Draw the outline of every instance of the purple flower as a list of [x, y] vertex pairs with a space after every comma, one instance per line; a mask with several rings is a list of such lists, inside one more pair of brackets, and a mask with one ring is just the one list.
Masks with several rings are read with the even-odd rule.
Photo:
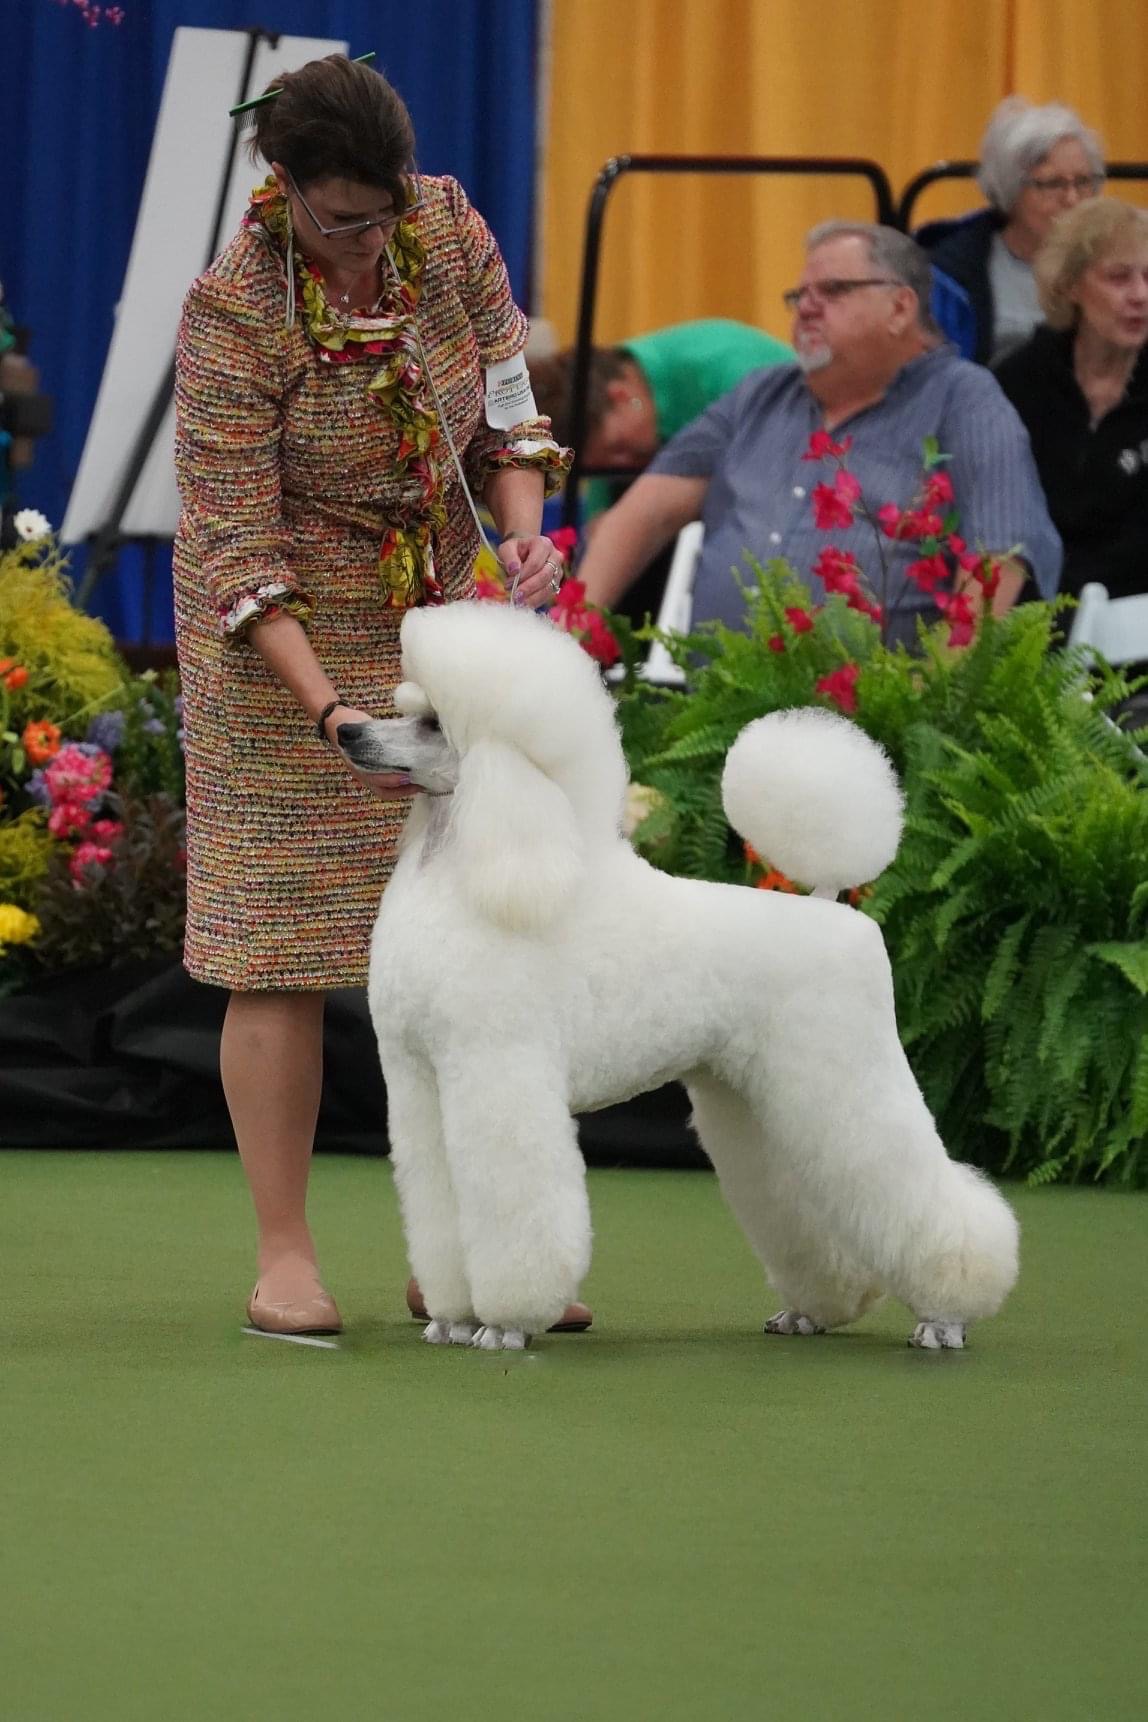
[[156, 735], [162, 735], [166, 733], [166, 726], [159, 718], [151, 717], [143, 723], [142, 728], [145, 733]]
[[27, 779], [25, 787], [28, 794], [35, 802], [44, 807], [50, 807], [52, 803], [51, 794], [45, 779], [45, 774], [43, 768], [38, 768]]
[[90, 721], [86, 734], [86, 743], [100, 748], [109, 753], [114, 753], [122, 740], [126, 724], [124, 712], [116, 710], [98, 714]]

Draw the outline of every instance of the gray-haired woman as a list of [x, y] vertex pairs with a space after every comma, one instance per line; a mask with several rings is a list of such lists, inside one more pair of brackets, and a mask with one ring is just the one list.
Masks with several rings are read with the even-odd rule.
[[994, 363], [1027, 339], [1042, 317], [1031, 263], [1057, 217], [1078, 202], [1099, 193], [1105, 179], [1102, 141], [1071, 109], [1060, 104], [1036, 106], [1019, 97], [1009, 97], [995, 109], [982, 141], [978, 181], [991, 207], [959, 220], [931, 223], [914, 235], [929, 254], [934, 270], [933, 314], [963, 354], [983, 364]]

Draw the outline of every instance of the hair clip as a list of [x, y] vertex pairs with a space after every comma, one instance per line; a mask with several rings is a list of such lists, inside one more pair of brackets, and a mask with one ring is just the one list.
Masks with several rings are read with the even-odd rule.
[[[256, 97], [240, 103], [228, 109], [229, 117], [235, 118], [272, 101], [280, 94], [281, 86], [277, 86]], [[374, 49], [355, 58], [351, 63], [364, 63], [373, 61], [376, 56]]]

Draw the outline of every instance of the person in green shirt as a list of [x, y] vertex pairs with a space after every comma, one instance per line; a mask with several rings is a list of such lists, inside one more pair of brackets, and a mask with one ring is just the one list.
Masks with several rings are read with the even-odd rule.
[[[661, 446], [755, 369], [795, 361], [792, 347], [755, 327], [729, 319], [713, 318], [680, 323], [633, 338], [614, 347], [592, 349], [584, 436], [580, 452], [585, 467], [633, 472], [645, 466]], [[530, 360], [530, 375], [538, 411], [551, 417], [555, 439], [564, 445], [570, 441], [573, 349], [567, 349], [549, 357]], [[610, 505], [618, 486], [613, 480], [597, 479], [589, 481], [583, 496], [583, 519], [588, 519]]]

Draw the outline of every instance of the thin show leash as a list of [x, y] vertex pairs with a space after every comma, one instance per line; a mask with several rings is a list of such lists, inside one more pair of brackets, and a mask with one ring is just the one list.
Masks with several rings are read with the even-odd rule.
[[[417, 320], [417, 312], [412, 310], [411, 323], [422, 368], [430, 389], [439, 420], [448, 444], [461, 487], [479, 535], [480, 542], [486, 542], [486, 532], [467, 481], [422, 339]], [[402, 282], [389, 245], [386, 245], [384, 255], [397, 284], [401, 287]], [[512, 578], [509, 596], [511, 604], [515, 603], [521, 578], [521, 567]], [[549, 558], [547, 565], [552, 568], [556, 579], [561, 567]], [[552, 579], [552, 589], [556, 595], [558, 587]]]

